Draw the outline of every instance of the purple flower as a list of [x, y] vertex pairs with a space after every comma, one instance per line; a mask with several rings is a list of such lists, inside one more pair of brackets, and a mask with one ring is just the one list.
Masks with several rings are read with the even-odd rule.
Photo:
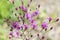
[[42, 23], [42, 28], [45, 29], [47, 28], [48, 24], [45, 22]]
[[17, 30], [21, 30], [22, 29], [22, 25], [20, 23], [19, 25], [18, 23]]
[[35, 20], [33, 19], [29, 20], [29, 21], [31, 24], [33, 29], [35, 29], [37, 26], [37, 24]]
[[16, 32], [17, 37], [19, 34], [19, 32]]
[[32, 27], [33, 29], [37, 28], [37, 24], [35, 20], [33, 20], [31, 21]]
[[31, 18], [31, 14], [26, 13], [25, 16], [26, 18], [30, 20]]
[[51, 17], [48, 18], [49, 22], [53, 19]]
[[34, 30], [37, 26], [37, 25], [38, 24], [34, 23], [32, 25]]
[[28, 27], [28, 25], [24, 24], [25, 31]]
[[10, 33], [11, 37], [13, 34], [11, 31]]
[[22, 27], [20, 27], [18, 25], [17, 30], [18, 30]]
[[32, 16], [35, 16], [39, 14], [39, 11], [36, 11], [32, 13]]
[[18, 8], [21, 8], [23, 11], [25, 9], [24, 5], [23, 5]]
[[14, 30], [13, 33], [13, 34], [14, 37], [18, 37], [19, 35], [19, 31], [18, 30]]
[[28, 11], [26, 7], [25, 8], [23, 4], [22, 6], [18, 7], [20, 8], [25, 12], [27, 12]]
[[36, 21], [34, 20], [29, 21], [32, 23], [33, 23]]
[[29, 40], [27, 37], [26, 40]]
[[17, 21], [13, 23], [13, 27], [16, 28], [18, 26], [19, 22], [17, 22]]
[[46, 36], [42, 36], [42, 39], [46, 38], [44, 37]]
[[26, 7], [24, 11], [25, 12], [26, 12], [27, 14], [28, 10]]
[[13, 36], [13, 32], [10, 32], [9, 37], [10, 40]]

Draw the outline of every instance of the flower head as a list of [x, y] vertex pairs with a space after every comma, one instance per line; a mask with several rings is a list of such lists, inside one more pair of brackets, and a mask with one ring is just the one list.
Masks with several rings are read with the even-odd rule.
[[19, 22], [17, 22], [17, 21], [13, 23], [13, 27], [16, 28], [18, 26]]
[[53, 19], [51, 17], [48, 18], [49, 22]]
[[39, 11], [37, 10], [31, 14], [33, 15], [31, 16], [35, 16], [39, 14]]
[[29, 40], [27, 37], [26, 40]]
[[48, 24], [45, 22], [42, 23], [42, 28], [45, 29], [47, 28]]
[[9, 37], [10, 40], [13, 36], [13, 32], [10, 32]]
[[11, 31], [10, 33], [11, 37], [13, 34]]
[[18, 7], [22, 9], [22, 11], [27, 12], [28, 11], [26, 7], [23, 5], [22, 6]]
[[25, 16], [27, 18], [30, 20], [32, 18], [31, 15], [32, 14], [26, 13]]
[[32, 20], [31, 22], [33, 30], [34, 29], [37, 27], [37, 24], [35, 20]]
[[25, 31], [28, 27], [28, 25], [24, 24]]

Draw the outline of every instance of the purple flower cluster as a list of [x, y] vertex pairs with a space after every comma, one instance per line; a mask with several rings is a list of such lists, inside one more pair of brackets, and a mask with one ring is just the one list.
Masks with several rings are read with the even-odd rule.
[[[10, 34], [10, 38], [14, 36], [17, 37], [15, 36], [20, 36], [18, 35], [23, 36], [23, 34], [26, 38], [26, 36], [24, 34], [25, 31], [29, 31], [28, 33], [30, 33], [30, 31], [27, 29], [30, 28], [30, 25], [32, 30], [33, 30], [37, 28], [37, 29], [41, 26], [43, 30], [44, 29], [47, 29], [48, 28], [48, 24], [49, 23], [45, 22], [42, 21], [41, 25], [37, 26], [39, 25], [38, 24], [34, 17], [37, 17], [39, 14], [39, 10], [36, 9], [33, 13], [32, 11], [32, 13], [28, 12], [28, 7], [25, 7], [23, 2], [21, 6], [19, 6], [19, 9], [21, 9], [23, 13], [21, 14], [25, 14], [23, 16], [19, 15], [19, 19], [13, 22], [13, 30], [14, 28], [15, 32], [10, 32], [9, 36]], [[52, 17], [50, 17], [48, 19], [50, 23], [52, 21]], [[42, 36], [42, 40], [43, 39], [46, 37]], [[22, 31], [22, 34], [21, 33], [19, 34], [20, 31]], [[27, 40], [29, 40], [29, 38], [24, 39]], [[38, 9], [40, 6], [41, 5], [38, 5]], [[39, 38], [39, 33], [37, 35]], [[32, 0], [29, 1], [32, 2]], [[18, 10], [18, 8], [15, 9]], [[40, 18], [39, 22], [41, 20]], [[31, 37], [33, 36], [32, 34]], [[30, 6], [29, 4], [28, 6]], [[43, 18], [42, 17], [42, 19], [43, 19]], [[19, 20], [21, 21], [18, 21]], [[26, 21], [27, 21], [27, 22], [26, 23]], [[39, 31], [40, 31], [40, 30], [39, 29]], [[29, 36], [30, 36], [30, 35], [29, 34]], [[20, 34], [21, 34], [21, 35], [20, 35]]]

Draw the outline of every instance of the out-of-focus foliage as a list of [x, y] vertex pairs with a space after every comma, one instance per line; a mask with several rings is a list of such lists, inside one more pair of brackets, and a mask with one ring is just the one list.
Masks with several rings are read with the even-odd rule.
[[40, 10], [40, 15], [38, 15], [42, 18], [46, 18], [47, 17], [46, 10], [42, 10], [41, 12]]
[[0, 0], [0, 21], [1, 23], [3, 19], [6, 18], [10, 17], [11, 16], [11, 12], [12, 4], [10, 1], [6, 0]]
[[57, 17], [57, 13], [55, 12], [53, 12], [52, 15], [51, 15], [53, 19], [56, 19]]
[[8, 38], [7, 39], [8, 35], [8, 34], [6, 30], [1, 27], [3, 26], [0, 26], [0, 40], [7, 40]]

